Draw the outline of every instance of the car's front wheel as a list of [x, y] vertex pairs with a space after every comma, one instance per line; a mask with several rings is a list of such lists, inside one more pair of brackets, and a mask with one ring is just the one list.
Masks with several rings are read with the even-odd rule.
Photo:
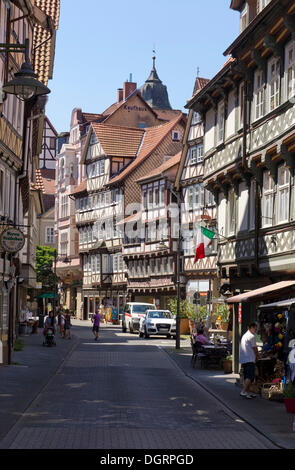
[[144, 335], [142, 332], [139, 332], [139, 336], [141, 339]]
[[149, 336], [145, 327], [144, 337], [147, 338], [145, 339], [149, 338]]

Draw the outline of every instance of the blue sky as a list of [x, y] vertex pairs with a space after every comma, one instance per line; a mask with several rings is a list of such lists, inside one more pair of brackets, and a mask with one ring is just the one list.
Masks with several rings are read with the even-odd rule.
[[171, 104], [174, 109], [184, 109], [185, 102], [191, 97], [198, 66], [200, 77], [211, 78], [217, 73], [227, 59], [222, 54], [239, 33], [239, 14], [229, 8], [230, 0], [151, 0], [144, 2], [133, 0], [84, 0], [61, 0], [61, 12], [59, 29], [57, 33], [56, 50], [53, 79], [48, 83], [51, 90], [47, 107], [47, 115], [58, 132], [69, 130], [72, 109], [80, 106], [84, 112], [100, 113], [117, 100], [117, 91], [129, 77], [130, 73], [139, 87], [146, 81], [152, 67], [153, 48], [156, 48], [156, 67], [160, 78], [167, 87]]

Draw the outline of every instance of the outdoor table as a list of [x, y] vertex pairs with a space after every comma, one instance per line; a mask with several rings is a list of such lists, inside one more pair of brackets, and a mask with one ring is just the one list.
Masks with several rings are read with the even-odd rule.
[[205, 355], [202, 359], [202, 363], [207, 365], [210, 363], [212, 363], [220, 365], [221, 361], [221, 359], [226, 357], [228, 354], [228, 350], [226, 346], [221, 345], [207, 344], [203, 344], [201, 348], [201, 352]]

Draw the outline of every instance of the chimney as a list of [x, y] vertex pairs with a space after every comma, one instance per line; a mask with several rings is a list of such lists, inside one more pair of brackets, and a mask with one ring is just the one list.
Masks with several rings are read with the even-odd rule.
[[125, 81], [123, 85], [123, 100], [127, 100], [125, 99], [132, 94], [137, 88], [137, 83]]
[[118, 103], [122, 101], [123, 99], [123, 90], [124, 89], [120, 88], [117, 90], [117, 99]]

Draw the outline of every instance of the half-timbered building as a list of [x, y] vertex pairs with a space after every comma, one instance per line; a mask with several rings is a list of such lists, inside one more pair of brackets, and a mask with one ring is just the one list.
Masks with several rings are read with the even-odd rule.
[[[127, 273], [127, 295], [133, 301], [141, 301], [154, 303], [161, 308], [169, 308], [169, 299], [176, 296], [177, 286], [177, 255], [179, 236], [179, 221], [177, 200], [172, 192], [181, 156], [181, 151], [174, 156], [165, 158], [164, 163], [136, 181], [141, 190], [141, 200], [139, 212], [126, 218], [123, 222], [125, 226], [125, 235], [123, 241], [123, 256], [126, 263]], [[185, 297], [185, 282], [182, 275], [180, 279], [181, 296]]]
[[[214, 239], [212, 243], [206, 249], [206, 257], [195, 262], [195, 251], [197, 246], [199, 225], [206, 226], [215, 232], [216, 226], [216, 214], [214, 197], [203, 185], [204, 170], [203, 165], [203, 143], [204, 129], [202, 117], [200, 113], [190, 109], [185, 133], [183, 149], [175, 185], [177, 190], [181, 192], [181, 222], [183, 257], [183, 272], [186, 277], [187, 283], [187, 297], [191, 298], [194, 292], [199, 291], [210, 291], [215, 297], [219, 297], [217, 290], [217, 239]], [[208, 84], [209, 80], [203, 78], [197, 77], [194, 85], [193, 96], [197, 95], [204, 86]]]
[[[1, 91], [0, 98], [0, 232], [9, 227], [15, 227], [25, 234], [25, 246], [20, 252], [12, 254], [0, 249], [0, 364], [10, 361], [21, 308], [27, 301], [28, 289], [36, 287], [36, 279], [34, 249], [37, 233], [36, 215], [42, 210], [42, 196], [37, 171], [39, 167], [38, 158], [41, 151], [41, 141], [44, 111], [46, 102], [43, 98], [34, 98], [24, 103], [17, 96], [10, 94], [4, 95]], [[59, 17], [59, 0], [47, 0], [25, 1], [14, 0], [6, 1], [0, 0], [0, 44], [24, 45], [25, 41], [29, 41], [29, 59], [40, 81], [47, 85], [48, 81], [52, 77], [54, 60], [55, 38]], [[1, 46], [0, 69], [0, 87], [13, 78], [14, 73], [19, 71], [24, 61], [24, 53], [10, 52]], [[48, 39], [42, 54], [39, 39]]]
[[[217, 204], [217, 221], [218, 231], [225, 239], [219, 238], [218, 257], [218, 270], [221, 281], [226, 289], [243, 291], [261, 287], [273, 282], [294, 278], [295, 260], [293, 242], [294, 206], [294, 164], [295, 132], [294, 81], [295, 47], [294, 43], [295, 23], [295, 1], [280, 1], [256, 2], [232, 0], [231, 7], [241, 13], [241, 33], [223, 54], [230, 57], [218, 74], [195, 96], [188, 102], [188, 107], [202, 114], [205, 125], [204, 148], [204, 184], [215, 196]], [[249, 318], [245, 312], [242, 321], [246, 323]]]

